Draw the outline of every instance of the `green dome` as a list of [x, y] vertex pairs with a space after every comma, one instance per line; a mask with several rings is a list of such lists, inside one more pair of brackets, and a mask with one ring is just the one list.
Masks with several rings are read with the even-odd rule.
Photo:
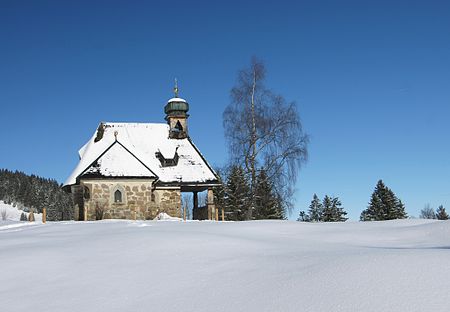
[[169, 100], [164, 109], [165, 114], [179, 113], [183, 113], [183, 114], [187, 113], [189, 109], [189, 105], [184, 99], [180, 98], [173, 98]]

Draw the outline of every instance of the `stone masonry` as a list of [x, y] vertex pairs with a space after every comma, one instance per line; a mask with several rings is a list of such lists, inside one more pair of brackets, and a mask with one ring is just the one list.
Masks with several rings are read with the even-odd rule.
[[[164, 212], [173, 217], [181, 217], [181, 195], [180, 188], [174, 187], [175, 188], [153, 189], [152, 184], [154, 180], [130, 179], [112, 179], [92, 180], [81, 180], [80, 187], [76, 189], [73, 189], [74, 193], [75, 204], [80, 208], [79, 219], [83, 221], [83, 209], [87, 209], [87, 220], [110, 219], [127, 219], [150, 220], [156, 217], [160, 212]], [[120, 201], [115, 196], [116, 190], [120, 192]]]

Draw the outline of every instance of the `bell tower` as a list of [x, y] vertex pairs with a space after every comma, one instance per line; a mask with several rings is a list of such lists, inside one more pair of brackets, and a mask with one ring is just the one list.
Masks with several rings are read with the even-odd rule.
[[178, 96], [178, 89], [177, 80], [175, 79], [174, 93], [175, 97], [169, 99], [165, 106], [164, 111], [166, 115], [165, 119], [170, 127], [169, 136], [172, 139], [183, 139], [188, 137], [187, 119], [189, 116], [187, 113], [189, 109], [189, 105], [186, 100], [183, 99]]

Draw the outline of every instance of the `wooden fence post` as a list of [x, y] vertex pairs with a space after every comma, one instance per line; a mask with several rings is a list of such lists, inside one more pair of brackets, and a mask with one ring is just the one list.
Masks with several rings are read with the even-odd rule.
[[46, 221], [46, 209], [44, 206], [42, 214], [42, 223], [44, 223], [45, 225]]
[[222, 217], [222, 221], [224, 221], [224, 209], [222, 206], [221, 213]]
[[84, 206], [84, 221], [87, 221], [87, 208], [88, 207]]

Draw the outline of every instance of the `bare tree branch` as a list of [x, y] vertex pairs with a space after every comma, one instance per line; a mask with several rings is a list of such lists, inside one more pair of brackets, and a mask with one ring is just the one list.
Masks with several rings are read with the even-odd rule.
[[[304, 133], [298, 112], [295, 103], [287, 103], [283, 96], [273, 93], [264, 86], [264, 81], [266, 72], [263, 62], [253, 58], [250, 67], [239, 72], [236, 86], [231, 91], [231, 102], [225, 110], [223, 116], [224, 120], [225, 136], [229, 144], [229, 149], [232, 163], [243, 165], [246, 173], [250, 178], [251, 189], [255, 187], [257, 170], [265, 169], [275, 189], [282, 198], [285, 207], [290, 207], [293, 191], [302, 163], [307, 160], [307, 154], [308, 136]], [[247, 218], [252, 218], [251, 211]]]

